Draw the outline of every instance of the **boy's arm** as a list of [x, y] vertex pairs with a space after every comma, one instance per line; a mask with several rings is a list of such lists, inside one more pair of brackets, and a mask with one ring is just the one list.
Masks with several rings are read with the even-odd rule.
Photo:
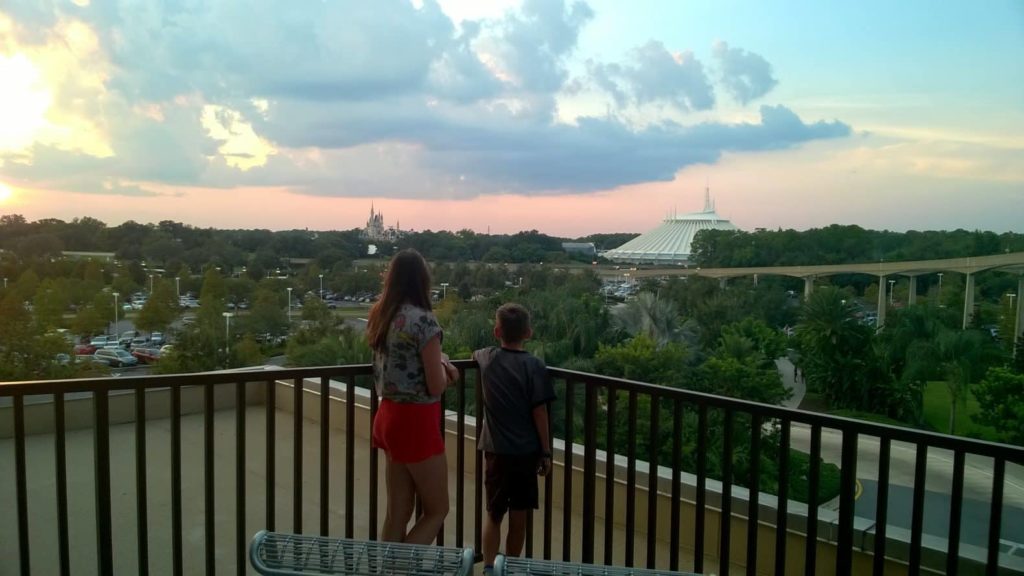
[[532, 413], [534, 422], [540, 442], [541, 450], [541, 457], [537, 472], [542, 476], [546, 476], [550, 472], [551, 466], [551, 446], [549, 434], [549, 427], [548, 404], [544, 403], [534, 407]]

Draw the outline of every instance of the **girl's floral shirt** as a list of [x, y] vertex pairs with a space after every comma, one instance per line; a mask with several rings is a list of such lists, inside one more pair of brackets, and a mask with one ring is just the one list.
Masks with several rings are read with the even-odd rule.
[[373, 364], [375, 381], [378, 394], [383, 398], [399, 402], [430, 403], [439, 401], [439, 397], [430, 395], [427, 388], [425, 373], [420, 353], [429, 340], [436, 336], [443, 336], [442, 330], [432, 312], [409, 304], [403, 304], [396, 312], [388, 331], [385, 351], [375, 351]]

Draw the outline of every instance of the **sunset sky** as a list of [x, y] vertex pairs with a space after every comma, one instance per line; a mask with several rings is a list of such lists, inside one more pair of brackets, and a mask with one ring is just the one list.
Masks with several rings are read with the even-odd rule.
[[708, 183], [720, 213], [742, 228], [808, 228], [840, 223], [879, 229], [977, 229], [1024, 232], [1024, 4], [1020, 0], [962, 1], [767, 2], [651, 0], [623, 1], [325, 0], [4, 0], [0, 5], [0, 214], [20, 213], [28, 219], [94, 217], [109, 224], [173, 220], [200, 227], [332, 230], [361, 227], [372, 205], [404, 228], [512, 232], [531, 229], [570, 238], [596, 232], [642, 232], [669, 214], [700, 210]]

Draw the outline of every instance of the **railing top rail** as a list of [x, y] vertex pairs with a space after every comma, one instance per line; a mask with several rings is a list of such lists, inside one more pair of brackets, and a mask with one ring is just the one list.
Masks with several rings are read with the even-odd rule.
[[[975, 439], [951, 436], [938, 433], [765, 404], [689, 390], [558, 368], [548, 368], [552, 377], [571, 380], [587, 386], [594, 385], [617, 390], [630, 391], [691, 404], [758, 415], [763, 418], [787, 421], [903, 442], [1004, 459], [1010, 462], [1024, 464], [1024, 448]], [[191, 374], [157, 375], [14, 382], [0, 382], [0, 398], [24, 395], [44, 395], [56, 393], [126, 390], [142, 387], [148, 389], [264, 381], [350, 377], [372, 374], [372, 366], [367, 364], [261, 370], [226, 371]], [[477, 364], [472, 360], [457, 360], [452, 363], [461, 368], [473, 368]]]
[[812, 425], [905, 442], [993, 457], [1003, 458], [1009, 461], [1024, 464], [1024, 447], [1015, 446], [878, 423], [772, 405], [689, 390], [558, 368], [549, 368], [549, 373], [556, 378], [568, 379], [588, 385], [594, 385], [658, 396], [663, 399], [677, 399], [687, 403], [732, 410], [743, 413], [756, 414], [768, 419], [775, 419]]

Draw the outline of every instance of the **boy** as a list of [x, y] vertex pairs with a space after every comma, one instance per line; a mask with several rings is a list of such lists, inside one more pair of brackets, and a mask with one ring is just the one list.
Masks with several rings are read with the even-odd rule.
[[504, 554], [511, 556], [519, 556], [524, 546], [527, 510], [538, 508], [538, 489], [536, 475], [546, 476], [551, 470], [551, 446], [548, 428], [548, 404], [556, 398], [544, 362], [524, 350], [524, 342], [532, 337], [529, 312], [520, 304], [508, 303], [497, 309], [494, 333], [501, 345], [476, 351], [473, 356], [480, 366], [483, 392], [484, 417], [479, 447], [484, 453], [487, 512], [483, 528], [484, 574], [490, 574], [498, 551], [503, 517], [509, 511], [509, 526]]

